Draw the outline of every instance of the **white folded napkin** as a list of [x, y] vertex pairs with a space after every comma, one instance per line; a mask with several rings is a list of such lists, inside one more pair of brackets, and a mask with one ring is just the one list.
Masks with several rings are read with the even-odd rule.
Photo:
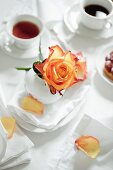
[[19, 129], [17, 125], [16, 124], [16, 129], [14, 133], [12, 138], [10, 139], [8, 139], [7, 143], [7, 147], [5, 155], [1, 161], [0, 164], [0, 166], [7, 162], [8, 161], [16, 157], [18, 157], [22, 155], [24, 153], [28, 152], [31, 148], [32, 146], [33, 148], [33, 144], [25, 134]]
[[[29, 154], [30, 150], [34, 145], [28, 137], [21, 131], [17, 125], [16, 124], [16, 129], [14, 133], [12, 138], [11, 139], [7, 139], [7, 145], [6, 152], [4, 156], [0, 162], [0, 169], [4, 169], [8, 167], [12, 167], [23, 163], [27, 163], [31, 160]], [[7, 112], [6, 107], [6, 105], [3, 92], [1, 86], [0, 87], [0, 117], [3, 116], [11, 116], [11, 114]]]
[[[16, 93], [13, 98], [8, 104], [8, 108], [10, 109], [16, 114], [20, 117], [26, 122], [38, 127], [48, 129], [48, 130], [53, 128], [63, 119], [69, 114], [74, 110], [72, 109], [79, 107], [79, 106], [86, 98], [88, 93], [89, 87], [89, 85], [88, 85], [83, 82], [81, 83], [75, 84], [74, 86], [70, 88], [66, 91], [61, 99], [56, 102], [52, 104], [46, 105], [45, 106], [44, 114], [42, 116], [38, 116], [34, 114], [24, 110], [20, 107], [20, 101], [22, 100], [23, 96], [27, 95], [27, 93], [24, 89], [24, 91], [21, 90]], [[77, 113], [75, 112], [74, 114], [76, 115]]]
[[[68, 136], [63, 144], [55, 154], [55, 155], [52, 160], [48, 163], [48, 168], [47, 166], [46, 170], [82, 170], [86, 169], [91, 170], [101, 170], [105, 169], [108, 170], [112, 170], [113, 168], [113, 160], [112, 162], [113, 154], [113, 142], [112, 138], [113, 134], [113, 130], [110, 129], [105, 126], [96, 120], [86, 115], [84, 115], [84, 116], [77, 127], [74, 127], [71, 132]], [[94, 159], [90, 158], [84, 153], [76, 148], [75, 144], [75, 140], [82, 135], [88, 135], [96, 137], [99, 140], [100, 144], [100, 152], [98, 156]]]
[[7, 162], [0, 166], [0, 170], [10, 168], [23, 164], [29, 163], [31, 160], [31, 156], [30, 152], [27, 152], [23, 154], [15, 158], [14, 158], [11, 160]]

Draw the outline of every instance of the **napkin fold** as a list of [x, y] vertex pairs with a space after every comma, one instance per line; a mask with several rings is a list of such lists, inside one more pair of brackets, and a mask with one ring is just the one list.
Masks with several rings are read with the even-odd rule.
[[1, 161], [0, 164], [0, 166], [7, 162], [7, 161], [11, 160], [16, 157], [18, 157], [24, 153], [28, 152], [33, 146], [33, 144], [25, 134], [19, 129], [17, 125], [16, 124], [17, 128], [16, 126], [16, 131], [14, 133], [12, 138], [7, 141], [7, 147], [5, 155]]
[[14, 167], [22, 164], [26, 164], [30, 162], [31, 160], [31, 153], [29, 152], [27, 152], [23, 154], [5, 163], [1, 165], [0, 166], [0, 170], [1, 170]]
[[[0, 162], [0, 169], [4, 169], [18, 165], [24, 163], [28, 163], [31, 159], [30, 155], [30, 151], [31, 149], [34, 145], [31, 141], [20, 129], [16, 124], [16, 128], [12, 138], [11, 139], [7, 139], [7, 146], [6, 151], [4, 156]], [[6, 105], [3, 92], [1, 86], [0, 87], [0, 117], [5, 116], [12, 116], [11, 114], [7, 112]]]
[[[113, 141], [112, 143], [113, 130], [110, 129], [105, 126], [96, 120], [86, 115], [84, 115], [77, 127], [74, 127], [70, 133], [61, 147], [55, 154], [54, 158], [48, 164], [48, 168], [47, 166], [46, 170], [85, 170], [83, 169], [95, 170], [99, 169], [100, 170], [104, 169], [111, 170], [113, 169], [112, 156], [113, 158]], [[100, 148], [101, 150], [99, 155], [94, 159], [90, 158], [85, 154], [81, 151], [76, 148], [75, 144], [75, 140], [82, 135], [89, 135], [94, 136], [99, 140], [100, 144]]]

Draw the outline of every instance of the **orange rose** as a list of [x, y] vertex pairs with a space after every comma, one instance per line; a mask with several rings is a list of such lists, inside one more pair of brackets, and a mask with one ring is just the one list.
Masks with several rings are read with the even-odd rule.
[[49, 56], [43, 63], [35, 64], [35, 68], [42, 74], [44, 79], [48, 84], [48, 85], [53, 87], [54, 88], [58, 91], [60, 91], [66, 89], [76, 83], [85, 79], [86, 79], [87, 72], [86, 71], [86, 62], [81, 53], [73, 54], [69, 51], [65, 53], [64, 54], [63, 50], [57, 45], [49, 48], [50, 52]]

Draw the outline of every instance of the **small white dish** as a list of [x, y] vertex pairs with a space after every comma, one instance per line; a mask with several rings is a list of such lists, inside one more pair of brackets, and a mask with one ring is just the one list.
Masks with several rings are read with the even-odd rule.
[[0, 49], [6, 54], [11, 57], [17, 58], [20, 59], [25, 59], [36, 58], [39, 54], [39, 49], [38, 51], [39, 47], [39, 41], [34, 43], [34, 44], [31, 48], [25, 49], [21, 49], [17, 47], [12, 39], [11, 39], [6, 31], [2, 31], [4, 32], [1, 32], [0, 41]]
[[104, 80], [110, 85], [113, 86], [113, 81], [108, 78], [104, 73], [103, 71], [105, 63], [105, 57], [110, 54], [111, 51], [113, 51], [113, 44], [112, 46], [104, 48], [100, 54], [99, 52], [99, 55], [96, 61], [96, 64], [97, 70], [99, 74], [103, 79]]
[[[69, 30], [71, 33], [72, 34], [78, 34], [82, 36], [93, 38], [95, 39], [108, 38], [112, 37], [113, 35], [113, 23], [112, 25], [112, 26], [106, 25], [106, 28], [101, 30], [95, 30], [89, 29], [83, 25], [80, 21], [80, 5], [79, 3], [76, 3], [72, 4], [72, 5], [68, 7], [64, 13], [64, 22], [66, 26]], [[112, 24], [113, 22], [113, 20], [111, 20]]]

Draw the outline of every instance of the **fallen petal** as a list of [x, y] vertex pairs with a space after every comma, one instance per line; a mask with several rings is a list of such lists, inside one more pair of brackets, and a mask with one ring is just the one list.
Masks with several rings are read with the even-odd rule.
[[8, 136], [8, 138], [11, 138], [12, 137], [15, 130], [16, 124], [16, 120], [12, 117], [4, 117], [0, 118], [0, 119], [4, 127], [7, 132]]
[[100, 150], [100, 145], [98, 139], [94, 138], [96, 137], [88, 136], [82, 136], [76, 140], [75, 143], [75, 144], [77, 148], [78, 149], [82, 151], [88, 155], [88, 156], [92, 158], [97, 158], [95, 157], [99, 154]]

